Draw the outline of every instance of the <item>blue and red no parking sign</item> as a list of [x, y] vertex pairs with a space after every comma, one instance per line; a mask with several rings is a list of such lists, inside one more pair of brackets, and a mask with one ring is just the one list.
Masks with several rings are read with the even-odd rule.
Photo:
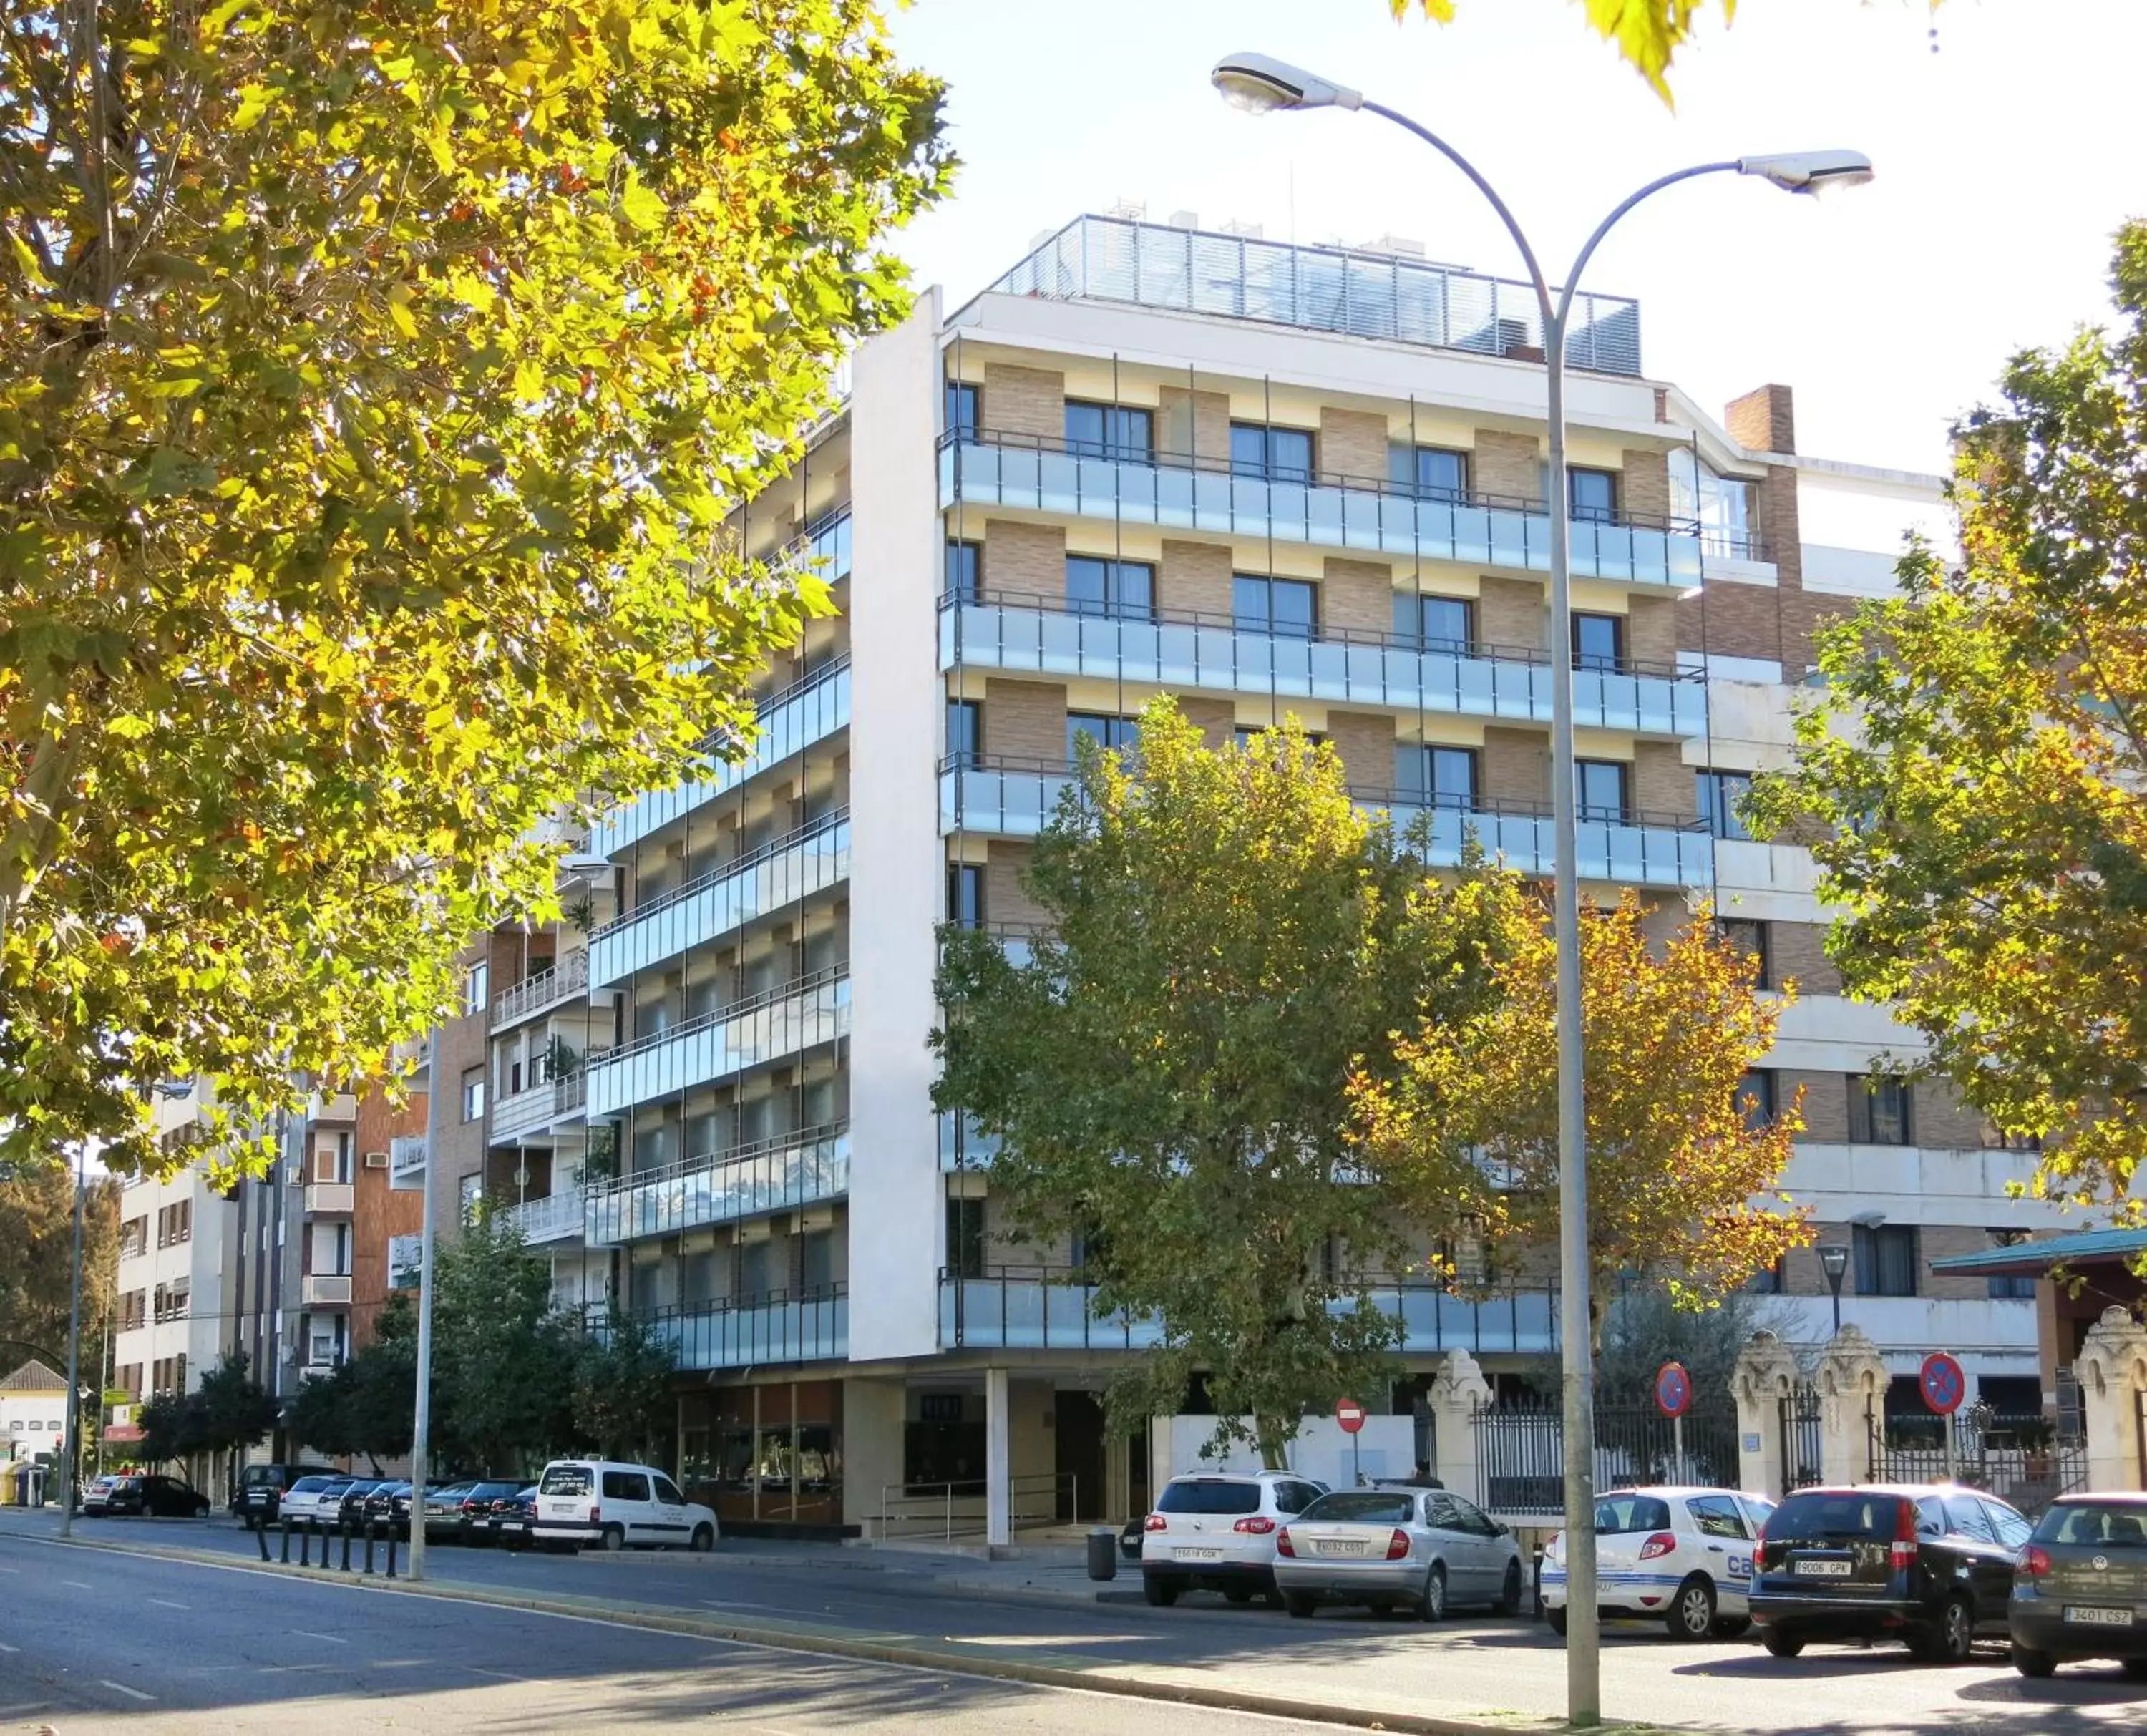
[[1949, 1353], [1937, 1352], [1926, 1356], [1919, 1367], [1919, 1388], [1929, 1409], [1938, 1415], [1951, 1415], [1959, 1408], [1966, 1396], [1966, 1378], [1960, 1363]]
[[1662, 1366], [1654, 1378], [1654, 1399], [1664, 1415], [1674, 1418], [1681, 1417], [1689, 1409], [1692, 1397], [1691, 1380], [1687, 1370], [1679, 1363], [1671, 1362]]

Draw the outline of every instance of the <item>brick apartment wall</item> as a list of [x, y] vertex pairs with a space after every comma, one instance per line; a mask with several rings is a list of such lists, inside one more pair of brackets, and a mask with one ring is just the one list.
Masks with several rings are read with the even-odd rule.
[[1768, 938], [1774, 980], [1794, 979], [1803, 996], [1839, 994], [1841, 988], [1840, 973], [1823, 951], [1824, 929], [1819, 924], [1778, 921], [1769, 923]]
[[1913, 1129], [1918, 1144], [1928, 1148], [1960, 1150], [1979, 1149], [1986, 1144], [1986, 1118], [1962, 1102], [1953, 1085], [1943, 1079], [1926, 1078], [1917, 1080], [1914, 1087]]
[[1667, 670], [1675, 664], [1678, 645], [1677, 603], [1674, 598], [1634, 595], [1629, 599], [1627, 655], [1644, 668]]
[[1028, 895], [1021, 880], [1028, 865], [1031, 852], [1028, 844], [995, 839], [989, 843], [984, 877], [984, 904], [986, 920], [991, 923], [1031, 924], [1044, 923], [1047, 913]]
[[1725, 411], [1724, 425], [1730, 436], [1749, 452], [1789, 454], [1795, 452], [1792, 392], [1785, 384], [1765, 384], [1730, 402]]
[[1383, 414], [1323, 406], [1318, 439], [1317, 461], [1323, 478], [1332, 482], [1384, 483], [1389, 473], [1388, 420]]
[[354, 1143], [351, 1331], [353, 1348], [362, 1348], [373, 1339], [378, 1309], [389, 1293], [388, 1238], [422, 1230], [423, 1193], [391, 1189], [388, 1169], [365, 1168], [365, 1153], [391, 1151], [393, 1138], [407, 1135], [423, 1137], [427, 1131], [428, 1096], [415, 1091], [400, 1108], [390, 1105], [383, 1093], [375, 1090], [359, 1100]]
[[1988, 1227], [1981, 1225], [1927, 1225], [1920, 1227], [1918, 1240], [1919, 1293], [1936, 1299], [1974, 1300], [1987, 1298], [1989, 1281], [1986, 1276], [1939, 1273], [1930, 1269], [1932, 1263], [1953, 1256], [1986, 1252], [1993, 1246]]
[[1235, 725], [1235, 708], [1229, 701], [1180, 697], [1178, 703], [1182, 714], [1202, 731], [1206, 746], [1213, 749], [1234, 741]]
[[1761, 585], [1710, 578], [1706, 581], [1704, 597], [1675, 601], [1677, 640], [1682, 648], [1704, 649], [1710, 656], [1785, 661], [1782, 600], [1775, 588]]
[[1696, 783], [1694, 772], [1683, 763], [1679, 745], [1671, 743], [1641, 742], [1634, 748], [1633, 784], [1634, 806], [1650, 815], [1675, 815], [1688, 819], [1697, 816]]
[[1844, 1144], [1848, 1139], [1848, 1105], [1846, 1075], [1834, 1073], [1809, 1073], [1781, 1070], [1777, 1076], [1777, 1100], [1784, 1107], [1793, 1101], [1799, 1088], [1804, 1093], [1801, 1113], [1805, 1126], [1803, 1139], [1816, 1143]]
[[1226, 467], [1229, 458], [1229, 398], [1226, 393], [1194, 390], [1184, 387], [1163, 386], [1159, 392], [1160, 414], [1157, 438], [1159, 453], [1181, 460], [1189, 453], [1204, 466]]
[[1544, 650], [1548, 647], [1549, 618], [1545, 587], [1539, 583], [1487, 576], [1482, 578], [1475, 615], [1475, 630], [1480, 642], [1489, 645]]
[[1642, 931], [1653, 952], [1659, 955], [1672, 938], [1685, 926], [1690, 914], [1681, 898], [1647, 897], [1643, 899]]
[[1624, 453], [1622, 488], [1624, 510], [1644, 522], [1666, 520], [1669, 513], [1669, 489], [1666, 453], [1628, 448]]
[[1323, 628], [1382, 633], [1391, 632], [1394, 622], [1394, 587], [1390, 563], [1329, 556], [1325, 559], [1321, 618]]
[[1231, 552], [1227, 546], [1209, 543], [1167, 539], [1164, 542], [1157, 587], [1159, 608], [1173, 612], [1195, 612], [1228, 622], [1234, 611]]
[[1327, 733], [1344, 761], [1347, 779], [1351, 787], [1374, 790], [1388, 789], [1394, 782], [1395, 769], [1396, 722], [1391, 715], [1329, 710]]
[[1475, 491], [1531, 501], [1540, 501], [1542, 489], [1540, 448], [1537, 436], [1480, 428], [1475, 430], [1471, 482]]
[[1064, 377], [1062, 372], [993, 362], [986, 365], [981, 415], [985, 427], [993, 432], [1038, 438], [1057, 443], [1064, 437]]
[[1485, 729], [1480, 769], [1484, 797], [1492, 801], [1544, 802], [1549, 797], [1549, 757], [1548, 736], [1542, 732], [1491, 727]]
[[1063, 760], [1066, 753], [1067, 692], [1063, 685], [992, 678], [986, 683], [983, 723], [984, 752], [992, 755], [1049, 761]]
[[986, 596], [1013, 596], [1063, 598], [1065, 594], [1065, 530], [1063, 526], [1006, 519], [991, 519], [985, 523], [982, 559], [982, 585]]

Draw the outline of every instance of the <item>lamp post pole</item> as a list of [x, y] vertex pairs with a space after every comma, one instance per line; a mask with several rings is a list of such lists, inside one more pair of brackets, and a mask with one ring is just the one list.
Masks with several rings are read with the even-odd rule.
[[73, 1156], [71, 1171], [73, 1185], [72, 1269], [67, 1393], [62, 1491], [63, 1510], [59, 1535], [70, 1538], [76, 1495], [81, 1403], [78, 1388], [83, 1228], [83, 1192], [79, 1147]]

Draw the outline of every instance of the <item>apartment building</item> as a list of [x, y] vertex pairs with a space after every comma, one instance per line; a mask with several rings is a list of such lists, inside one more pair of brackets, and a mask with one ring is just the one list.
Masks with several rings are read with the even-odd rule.
[[[1518, 287], [1389, 248], [1299, 248], [1181, 226], [1083, 217], [958, 309], [928, 293], [907, 324], [863, 348], [847, 403], [740, 519], [750, 549], [817, 564], [841, 608], [765, 680], [751, 751], [605, 815], [571, 864], [573, 920], [552, 932], [491, 935], [473, 951], [466, 1015], [437, 1039], [453, 1098], [433, 1128], [433, 1185], [490, 1193], [553, 1255], [558, 1294], [654, 1321], [680, 1356], [678, 1473], [733, 1525], [870, 1524], [928, 1487], [992, 1488], [1015, 1518], [1087, 1518], [1137, 1509], [1170, 1452], [1107, 1443], [1096, 1394], [1147, 1328], [1092, 1317], [1069, 1251], [1023, 1265], [1003, 1243], [987, 1143], [929, 1107], [935, 924], [947, 918], [1022, 938], [1040, 919], [1020, 877], [1084, 732], [1117, 745], [1148, 697], [1168, 690], [1216, 742], [1293, 714], [1335, 743], [1364, 803], [1429, 823], [1434, 864], [1456, 864], [1469, 835], [1529, 874], [1552, 866], [1544, 383], [1533, 298]], [[2014, 1280], [1934, 1274], [1931, 1262], [2055, 1224], [2055, 1208], [2005, 1197], [2034, 1155], [1999, 1148], [1942, 1090], [1871, 1082], [1873, 1055], [1917, 1048], [1883, 1009], [1849, 1004], [1825, 962], [1809, 853], [1745, 836], [1734, 801], [1755, 772], [1784, 763], [1816, 621], [1887, 586], [1900, 528], [1934, 518], [1939, 482], [1799, 453], [1789, 389], [1765, 385], [1716, 414], [1643, 370], [1636, 303], [1581, 297], [1569, 384], [1582, 875], [1595, 897], [1639, 887], [1669, 922], [1705, 898], [1799, 998], [1752, 1090], [1775, 1103], [1801, 1088], [1809, 1129], [1786, 1182], [1848, 1256], [1840, 1303], [1905, 1378], [1933, 1345], [1952, 1348], [2001, 1410], [2039, 1404], [2033, 1303]], [[1398, 1414], [1456, 1348], [1495, 1372], [1537, 1366], [1555, 1348], [1556, 1296], [1539, 1283], [1464, 1297], [1403, 1274], [1382, 1295], [1406, 1326]], [[1831, 1331], [1832, 1297], [1815, 1252], [1771, 1276], [1778, 1330], [1813, 1343]]]
[[173, 1158], [191, 1158], [163, 1179], [130, 1176], [121, 1188], [119, 1243], [113, 1316], [112, 1384], [138, 1400], [163, 1393], [182, 1394], [194, 1390], [221, 1353], [236, 1308], [240, 1223], [233, 1195], [212, 1185], [207, 1155], [197, 1155], [197, 1103], [191, 1091], [183, 1097], [161, 1097], [156, 1105], [164, 1150]]

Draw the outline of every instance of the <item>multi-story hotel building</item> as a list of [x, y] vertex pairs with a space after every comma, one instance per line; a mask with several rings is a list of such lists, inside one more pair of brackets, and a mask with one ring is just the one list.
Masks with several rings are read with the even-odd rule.
[[[433, 1186], [491, 1193], [553, 1257], [560, 1297], [646, 1315], [678, 1350], [680, 1477], [735, 1523], [859, 1525], [899, 1508], [906, 1490], [989, 1478], [1018, 1518], [1135, 1511], [1169, 1454], [1106, 1443], [1096, 1393], [1146, 1328], [1093, 1318], [1069, 1258], [1003, 1246], [988, 1148], [929, 1106], [936, 923], [950, 919], [1020, 934], [1039, 919], [1021, 876], [1082, 730], [1115, 743], [1149, 695], [1169, 690], [1216, 742], [1293, 714], [1335, 743], [1365, 803], [1429, 819], [1434, 863], [1457, 863], [1468, 833], [1529, 874], [1551, 868], [1544, 385], [1532, 296], [1399, 247], [1345, 251], [1094, 216], [1077, 220], [959, 309], [928, 292], [907, 323], [862, 348], [847, 403], [739, 520], [751, 552], [817, 562], [841, 606], [766, 683], [752, 751], [608, 813], [573, 863], [569, 923], [483, 943], [465, 1018], [440, 1034]], [[1934, 1275], [1931, 1261], [2054, 1222], [2054, 1209], [2004, 1197], [2034, 1157], [1993, 1148], [1979, 1123], [1929, 1086], [1864, 1088], [1874, 1053], [1916, 1048], [1883, 1009], [1846, 1003], [1825, 960], [1809, 853], [1745, 837], [1734, 804], [1754, 771], [1784, 764], [1816, 618], [1887, 586], [1899, 526], [1933, 513], [1939, 483], [1799, 454], [1787, 388], [1766, 385], [1716, 415], [1643, 370], [1637, 304], [1599, 295], [1581, 299], [1569, 378], [1582, 875], [1594, 896], [1637, 886], [1671, 918], [1705, 898], [1801, 995], [1754, 1091], [1779, 1102], [1801, 1087], [1808, 1131], [1785, 1183], [1850, 1256], [1840, 1304], [1905, 1378], [1930, 1347], [1952, 1348], [2004, 1410], [2039, 1406], [2033, 1303], [2009, 1281]], [[1384, 1297], [1407, 1326], [1399, 1413], [1452, 1349], [1517, 1371], [1554, 1349], [1555, 1297], [1539, 1285], [1462, 1297], [1404, 1277]], [[1819, 1260], [1806, 1250], [1777, 1274], [1783, 1335], [1816, 1343], [1832, 1324]], [[1876, 528], [1855, 547], [1815, 528], [1860, 515]]]

